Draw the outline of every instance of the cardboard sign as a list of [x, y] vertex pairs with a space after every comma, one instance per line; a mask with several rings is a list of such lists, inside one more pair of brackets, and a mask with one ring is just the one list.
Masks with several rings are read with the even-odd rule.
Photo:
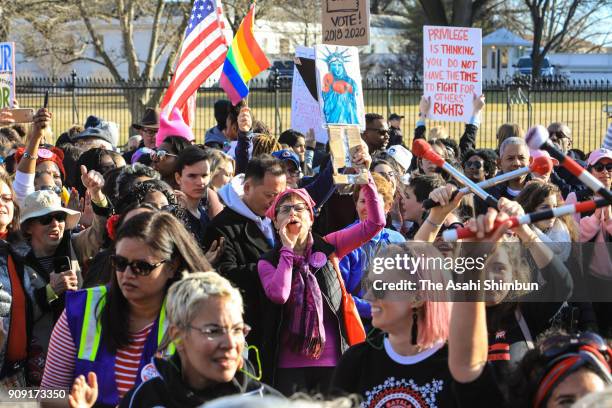
[[473, 28], [436, 26], [423, 26], [424, 48], [424, 95], [431, 98], [431, 107], [427, 117], [436, 120], [468, 122], [472, 114], [473, 108], [473, 95], [481, 96], [482, 92], [482, 38], [481, 29]]
[[15, 97], [15, 50], [14, 43], [10, 42], [0, 43], [0, 109], [7, 107], [12, 108]]
[[[353, 125], [332, 125], [328, 126], [330, 151], [332, 159], [333, 169], [333, 179], [335, 184], [368, 184], [368, 169], [355, 165], [353, 161], [354, 155], [362, 144], [360, 132], [358, 127]], [[340, 173], [338, 169], [345, 169], [345, 173]]]
[[312, 128], [315, 133], [315, 138], [317, 142], [326, 144], [329, 136], [323, 126], [320, 107], [317, 98], [317, 85], [315, 65], [315, 53], [314, 48], [300, 46], [296, 47], [294, 71], [292, 85], [291, 128], [305, 134]]
[[368, 0], [322, 0], [322, 38], [324, 44], [329, 44], [355, 46], [369, 45], [369, 31], [370, 9]]
[[358, 51], [356, 47], [317, 45], [315, 49], [318, 99], [321, 111], [321, 115], [324, 126], [332, 124], [340, 124], [359, 125], [361, 130], [365, 130], [365, 113]]

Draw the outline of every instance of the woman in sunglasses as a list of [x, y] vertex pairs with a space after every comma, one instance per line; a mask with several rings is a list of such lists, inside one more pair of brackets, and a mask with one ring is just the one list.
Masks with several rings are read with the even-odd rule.
[[251, 328], [243, 321], [243, 302], [239, 291], [226, 279], [214, 272], [197, 272], [185, 277], [170, 287], [167, 298], [167, 315], [169, 326], [167, 341], [171, 340], [176, 346], [176, 353], [168, 359], [155, 358], [153, 364], [159, 375], [132, 389], [122, 400], [120, 407], [128, 408], [161, 406], [183, 408], [197, 407], [213, 399], [228, 395], [237, 394], [248, 396], [261, 396], [275, 392], [255, 379], [257, 375], [250, 365], [244, 358], [245, 338]]
[[367, 212], [367, 218], [346, 229], [328, 234], [324, 237], [311, 233], [314, 217], [313, 210], [315, 203], [305, 189], [288, 189], [278, 195], [266, 214], [273, 222], [278, 232], [277, 246], [262, 257], [258, 264], [258, 273], [267, 299], [266, 322], [263, 333], [264, 380], [286, 395], [290, 395], [297, 391], [314, 391], [325, 392], [329, 385], [334, 367], [339, 360], [341, 353], [349, 347], [349, 335], [347, 331], [350, 317], [342, 311], [342, 282], [336, 256], [340, 258], [374, 237], [385, 225], [383, 209], [371, 176], [368, 184], [361, 188], [361, 192]]
[[497, 170], [496, 159], [497, 161], [497, 156], [494, 150], [490, 149], [479, 149], [475, 150], [470, 150], [464, 153], [463, 158], [462, 165], [464, 172], [464, 174], [474, 182], [479, 183], [495, 176]]
[[2, 248], [2, 254], [0, 258], [0, 351], [0, 387], [7, 389], [27, 386], [25, 375], [25, 371], [28, 355], [28, 346], [31, 335], [33, 304], [32, 287], [25, 279], [24, 269], [20, 247], [22, 243], [19, 228], [20, 211], [10, 177], [5, 173], [0, 173], [0, 244]]
[[[584, 262], [583, 269], [588, 280], [589, 294], [593, 296], [594, 302], [598, 299], [603, 302], [593, 303], [600, 332], [606, 337], [612, 335], [612, 308], [607, 301], [612, 290], [612, 285], [609, 281], [612, 277], [612, 256], [610, 252], [610, 244], [612, 240], [612, 206], [597, 208], [594, 212], [575, 216], [580, 226], [580, 241], [587, 244], [581, 246], [583, 251], [582, 256]], [[601, 148], [590, 153], [587, 162], [587, 170], [609, 190], [612, 188], [612, 150]], [[588, 194], [570, 193], [566, 201], [571, 203], [600, 197], [592, 193]]]
[[191, 142], [182, 136], [167, 136], [156, 150], [152, 153], [151, 157], [153, 162], [153, 168], [159, 172], [163, 181], [167, 183], [175, 189], [177, 189], [178, 185], [174, 177], [177, 158], [180, 152], [187, 147], [191, 145]]
[[112, 260], [115, 272], [109, 286], [100, 286], [69, 294], [66, 299], [66, 307], [54, 328], [49, 347], [49, 354], [42, 383], [43, 388], [69, 388], [75, 378], [92, 372], [96, 374], [100, 392], [97, 403], [103, 406], [115, 406], [129, 389], [145, 380], [151, 371], [149, 363], [159, 346], [167, 328], [165, 297], [169, 286], [185, 272], [212, 270], [189, 234], [175, 217], [165, 212], [145, 212], [130, 219], [118, 230], [114, 256]]

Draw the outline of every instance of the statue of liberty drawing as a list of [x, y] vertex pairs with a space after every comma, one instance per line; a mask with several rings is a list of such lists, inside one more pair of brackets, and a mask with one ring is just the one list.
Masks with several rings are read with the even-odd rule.
[[350, 62], [349, 49], [331, 51], [326, 46], [322, 60], [326, 62], [328, 71], [323, 77], [322, 91], [323, 103], [323, 110], [326, 122], [332, 124], [359, 124], [357, 105], [358, 88], [355, 81], [348, 75], [345, 66], [346, 63]]

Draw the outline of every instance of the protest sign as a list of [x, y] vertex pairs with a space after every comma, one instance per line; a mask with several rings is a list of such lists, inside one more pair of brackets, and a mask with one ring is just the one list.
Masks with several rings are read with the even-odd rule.
[[456, 121], [467, 122], [472, 114], [473, 94], [480, 96], [482, 92], [481, 29], [475, 28], [432, 26], [423, 26], [424, 48], [424, 95], [431, 98], [431, 107], [427, 117], [435, 120]]
[[[333, 179], [335, 184], [367, 184], [368, 180], [368, 169], [354, 163], [353, 159], [359, 148], [362, 147], [362, 141], [359, 129], [356, 125], [331, 125], [328, 127], [330, 152], [332, 158], [333, 172]], [[338, 169], [353, 169], [350, 174], [339, 173]]]
[[296, 47], [294, 71], [292, 86], [291, 128], [304, 134], [306, 134], [310, 129], [314, 130], [316, 142], [327, 143], [328, 137], [327, 133], [323, 126], [320, 107], [317, 98], [317, 93], [315, 63], [315, 53], [314, 48], [300, 46]]
[[14, 43], [10, 42], [0, 43], [0, 109], [7, 107], [13, 107], [13, 102], [15, 98], [15, 58], [14, 49], [15, 51]]
[[354, 47], [318, 45], [315, 48], [318, 98], [324, 126], [330, 124], [348, 124], [359, 125], [361, 130], [365, 130], [365, 115], [358, 50]]
[[322, 5], [322, 38], [324, 44], [330, 44], [352, 46], [356, 46], [369, 45], [369, 31], [370, 9], [368, 0], [323, 0]]

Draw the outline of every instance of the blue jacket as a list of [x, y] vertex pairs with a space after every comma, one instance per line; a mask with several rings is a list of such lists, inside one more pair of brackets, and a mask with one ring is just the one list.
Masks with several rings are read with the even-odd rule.
[[357, 307], [359, 313], [362, 318], [371, 318], [371, 307], [369, 303], [361, 298], [365, 295], [365, 291], [361, 284], [363, 276], [367, 271], [370, 261], [376, 254], [376, 250], [382, 246], [388, 245], [392, 243], [404, 243], [405, 239], [399, 232], [385, 228], [375, 236], [368, 242], [362, 246], [354, 250], [341, 259], [339, 263], [341, 274], [344, 280], [347, 292], [351, 294]]

